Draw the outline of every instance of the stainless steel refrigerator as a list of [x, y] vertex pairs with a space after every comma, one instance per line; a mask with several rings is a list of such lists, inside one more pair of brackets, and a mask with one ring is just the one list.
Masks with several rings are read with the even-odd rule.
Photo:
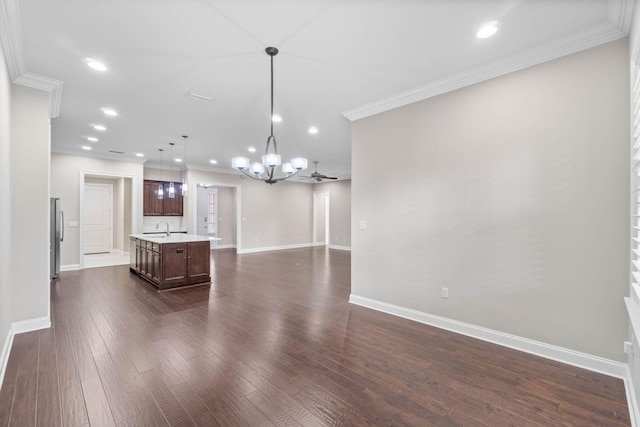
[[60, 271], [60, 242], [62, 242], [64, 238], [64, 216], [59, 198], [51, 198], [50, 201], [50, 275], [52, 279], [58, 278]]

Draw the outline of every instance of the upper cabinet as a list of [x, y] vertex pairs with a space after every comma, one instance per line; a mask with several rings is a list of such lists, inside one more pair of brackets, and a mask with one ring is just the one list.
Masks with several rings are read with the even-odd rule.
[[163, 199], [158, 199], [158, 187], [164, 183], [157, 181], [144, 180], [143, 213], [144, 216], [160, 216], [164, 214]]
[[175, 195], [172, 199], [169, 195], [169, 189], [170, 185], [168, 182], [164, 182], [164, 216], [183, 216], [183, 207], [182, 184], [180, 183], [174, 182], [174, 191]]
[[[183, 207], [182, 184], [174, 181], [175, 197], [169, 198], [169, 182], [160, 181], [144, 180], [143, 216], [183, 216]], [[162, 199], [158, 199], [158, 191], [161, 185], [164, 193]]]

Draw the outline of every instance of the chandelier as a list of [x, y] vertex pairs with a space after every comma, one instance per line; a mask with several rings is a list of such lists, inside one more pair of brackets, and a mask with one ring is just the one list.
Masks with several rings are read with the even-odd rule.
[[[273, 57], [278, 54], [278, 49], [274, 47], [267, 47], [265, 50], [270, 57], [271, 65], [271, 98], [270, 135], [267, 139], [265, 153], [262, 157], [262, 163], [257, 162], [251, 163], [250, 159], [243, 157], [238, 157], [232, 158], [232, 167], [239, 170], [251, 178], [264, 181], [269, 184], [273, 184], [279, 181], [287, 179], [295, 175], [300, 171], [307, 168], [308, 162], [306, 158], [298, 157], [293, 158], [287, 163], [281, 164], [281, 157], [277, 151], [277, 143], [273, 131], [274, 102], [273, 87]], [[276, 176], [276, 168], [281, 165], [281, 172], [285, 175], [280, 175]]]

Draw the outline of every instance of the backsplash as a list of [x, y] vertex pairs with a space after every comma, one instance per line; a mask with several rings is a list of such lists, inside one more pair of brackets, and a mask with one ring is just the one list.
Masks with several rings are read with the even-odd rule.
[[160, 232], [164, 231], [166, 226], [163, 223], [157, 230], [155, 225], [159, 222], [167, 222], [169, 226], [171, 232], [175, 232], [182, 231], [187, 232], [187, 227], [186, 220], [181, 216], [144, 216], [143, 219], [143, 233], [147, 233]]

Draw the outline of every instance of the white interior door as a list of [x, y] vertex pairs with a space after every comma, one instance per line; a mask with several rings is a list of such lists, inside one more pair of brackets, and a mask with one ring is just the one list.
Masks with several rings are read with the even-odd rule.
[[83, 240], [84, 254], [89, 254], [110, 252], [111, 248], [112, 218], [112, 211], [113, 197], [112, 199], [113, 186], [106, 184], [92, 184], [86, 183], [84, 190], [84, 217]]

